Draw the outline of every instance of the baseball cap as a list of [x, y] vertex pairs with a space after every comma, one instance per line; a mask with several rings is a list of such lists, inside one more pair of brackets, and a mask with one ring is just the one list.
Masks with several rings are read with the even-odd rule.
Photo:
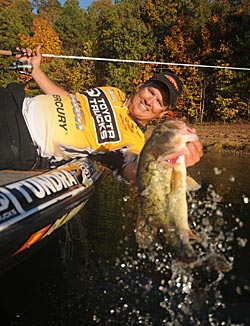
[[167, 70], [157, 74], [145, 82], [147, 83], [153, 81], [157, 81], [162, 83], [169, 89], [170, 97], [170, 105], [174, 105], [176, 103], [182, 92], [182, 84], [178, 77], [170, 70]]

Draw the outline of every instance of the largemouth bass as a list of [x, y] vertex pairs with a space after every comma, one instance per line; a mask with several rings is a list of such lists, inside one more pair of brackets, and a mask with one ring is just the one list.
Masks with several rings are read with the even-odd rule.
[[182, 261], [187, 262], [195, 261], [196, 257], [194, 251], [189, 241], [191, 237], [199, 241], [201, 240], [191, 231], [188, 221], [187, 193], [187, 188], [198, 189], [199, 185], [191, 178], [187, 178], [184, 154], [187, 142], [199, 139], [194, 131], [186, 126], [184, 122], [175, 120], [171, 120], [158, 125], [153, 131], [150, 137], [145, 144], [141, 153], [138, 165], [137, 180], [139, 194], [140, 208], [140, 215], [137, 222], [136, 235], [139, 246], [143, 248], [150, 248], [158, 239], [158, 237], [163, 237], [165, 242], [173, 255]]

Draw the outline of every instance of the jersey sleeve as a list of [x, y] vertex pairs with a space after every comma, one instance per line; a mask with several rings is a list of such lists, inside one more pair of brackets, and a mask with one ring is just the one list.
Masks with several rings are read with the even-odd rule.
[[121, 148], [121, 149], [100, 153], [91, 153], [90, 156], [92, 159], [99, 162], [104, 166], [108, 168], [113, 171], [113, 173], [114, 177], [118, 179], [120, 181], [125, 181], [123, 177], [122, 176], [122, 171], [124, 167], [128, 164], [136, 161], [138, 157], [138, 154], [132, 152], [128, 152], [126, 148]]
[[137, 160], [138, 154], [129, 152], [125, 149], [123, 148], [115, 150], [106, 152], [98, 153], [91, 153], [90, 156], [92, 159], [99, 162], [113, 171], [120, 171], [128, 164]]

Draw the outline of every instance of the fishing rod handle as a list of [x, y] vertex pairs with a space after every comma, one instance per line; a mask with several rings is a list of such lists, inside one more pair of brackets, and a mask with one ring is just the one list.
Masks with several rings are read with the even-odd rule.
[[14, 56], [17, 55], [25, 56], [28, 54], [26, 53], [25, 53], [19, 50], [13, 49], [15, 50], [0, 50], [0, 55]]

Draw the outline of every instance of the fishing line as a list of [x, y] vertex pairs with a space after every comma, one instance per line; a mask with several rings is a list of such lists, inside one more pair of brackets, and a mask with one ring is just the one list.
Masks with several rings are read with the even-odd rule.
[[208, 68], [219, 69], [238, 70], [249, 71], [250, 69], [250, 68], [239, 67], [223, 66], [206, 65], [194, 64], [175, 63], [169, 62], [148, 61], [136, 60], [117, 59], [105, 58], [96, 57], [76, 56], [61, 55], [47, 54], [42, 54], [43, 57], [50, 57], [54, 58], [71, 59], [86, 60], [101, 61], [118, 62], [129, 63], [148, 64], [161, 65], [165, 65], [180, 66], [191, 67]]
[[[98, 57], [76, 56], [62, 55], [46, 54], [42, 54], [43, 57], [59, 58], [66, 59], [71, 59], [99, 61], [119, 62], [128, 63], [146, 64], [159, 65], [165, 65], [169, 66], [170, 65], [174, 66], [195, 67], [204, 68], [221, 69], [236, 70], [249, 71], [250, 69], [250, 68], [241, 67], [223, 66], [208, 65], [194, 64], [178, 63], [168, 62], [150, 61], [136, 60], [120, 59], [102, 58]], [[18, 50], [0, 50], [0, 54], [3, 55], [12, 55], [21, 54], [23, 57], [24, 53], [22, 51]]]

